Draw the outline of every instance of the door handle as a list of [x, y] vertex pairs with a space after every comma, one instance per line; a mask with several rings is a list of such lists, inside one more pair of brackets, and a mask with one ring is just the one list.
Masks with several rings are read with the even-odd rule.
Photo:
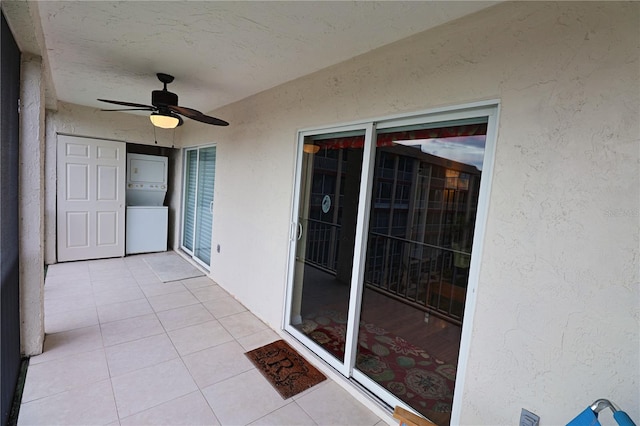
[[213, 201], [211, 201], [209, 206], [210, 214], [213, 214]]
[[303, 227], [301, 223], [298, 223], [297, 235], [296, 240], [300, 241], [299, 240], [301, 239], [303, 231]]

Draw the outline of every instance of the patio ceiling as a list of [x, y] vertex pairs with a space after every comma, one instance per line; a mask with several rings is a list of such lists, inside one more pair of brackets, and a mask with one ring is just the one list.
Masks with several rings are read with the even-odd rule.
[[151, 91], [162, 87], [154, 74], [161, 72], [175, 75], [175, 81], [168, 89], [180, 95], [180, 104], [207, 112], [417, 33], [472, 13], [497, 3], [478, 1], [388, 1], [384, 2], [322, 1], [47, 1], [14, 1], [2, 1], [2, 8], [22, 50], [43, 56], [47, 70], [47, 108], [56, 109], [56, 100], [98, 108], [109, 107], [95, 99], [104, 98], [149, 104]]

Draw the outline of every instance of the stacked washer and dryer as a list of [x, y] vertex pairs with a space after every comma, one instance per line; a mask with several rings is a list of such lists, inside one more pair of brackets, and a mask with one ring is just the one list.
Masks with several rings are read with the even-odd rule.
[[168, 207], [164, 203], [168, 186], [168, 157], [129, 153], [127, 157], [126, 212], [126, 231], [125, 254], [145, 253], [167, 251], [168, 219]]

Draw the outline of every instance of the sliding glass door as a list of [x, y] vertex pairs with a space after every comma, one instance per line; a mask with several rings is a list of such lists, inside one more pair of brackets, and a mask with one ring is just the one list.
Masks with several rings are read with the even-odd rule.
[[400, 405], [415, 410], [438, 424], [450, 424], [468, 290], [477, 274], [473, 262], [478, 236], [476, 225], [486, 209], [487, 178], [483, 176], [492, 151], [487, 149], [487, 135], [495, 131], [495, 107], [483, 107], [469, 110], [411, 117], [362, 124], [362, 129], [343, 132], [313, 131], [301, 133], [301, 155], [294, 227], [290, 289], [286, 329], [343, 374], [364, 386], [391, 406]]
[[295, 331], [311, 338], [325, 354], [330, 363], [340, 370], [343, 365], [346, 351], [345, 338], [336, 338], [335, 333], [343, 333], [348, 319], [356, 236], [365, 136], [364, 128], [344, 131], [304, 136], [302, 142], [301, 181], [300, 185], [294, 272], [293, 299], [291, 306], [291, 325]]
[[208, 269], [210, 265], [213, 216], [214, 187], [216, 163], [216, 146], [207, 147], [186, 149], [184, 153], [184, 195], [181, 248]]

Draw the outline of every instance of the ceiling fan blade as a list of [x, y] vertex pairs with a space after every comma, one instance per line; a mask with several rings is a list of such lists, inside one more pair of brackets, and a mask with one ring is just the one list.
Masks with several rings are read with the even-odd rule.
[[141, 108], [148, 108], [151, 110], [155, 110], [155, 107], [148, 105], [141, 104], [128, 102], [111, 100], [101, 99], [96, 99], [99, 101], [113, 104], [132, 107]]
[[155, 111], [155, 109], [153, 108], [126, 108], [124, 109], [102, 109], [99, 111], [105, 111], [109, 112], [120, 111]]
[[170, 105], [167, 106], [170, 110], [185, 116], [185, 117], [208, 124], [220, 126], [227, 126], [230, 124], [223, 120], [206, 115], [194, 109], [180, 106], [174, 106]]

